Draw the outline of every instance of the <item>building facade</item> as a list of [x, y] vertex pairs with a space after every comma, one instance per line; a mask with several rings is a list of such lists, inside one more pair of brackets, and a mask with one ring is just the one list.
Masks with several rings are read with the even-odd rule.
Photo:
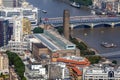
[[0, 73], [7, 74], [9, 73], [9, 63], [8, 56], [6, 54], [0, 53]]
[[1, 19], [0, 22], [0, 47], [6, 46], [8, 44], [9, 34], [9, 24], [8, 20]]
[[23, 35], [26, 35], [31, 34], [31, 23], [29, 19], [24, 17], [22, 20], [22, 27]]
[[26, 35], [32, 34], [31, 33], [31, 23], [29, 19], [22, 16], [18, 17], [15, 17], [14, 20], [13, 27], [14, 25], [13, 30], [13, 32], [14, 40], [18, 42], [23, 41], [23, 37]]
[[40, 60], [40, 56], [44, 55], [48, 55], [50, 52], [50, 50], [45, 46], [41, 43], [33, 43], [32, 46], [32, 52], [34, 56], [37, 60]]
[[22, 17], [15, 17], [15, 19], [13, 20], [15, 20], [13, 24], [14, 28], [13, 26], [13, 31], [14, 41], [20, 42], [21, 40], [22, 42], [23, 37], [22, 24]]
[[119, 66], [116, 70], [114, 67], [109, 67], [111, 66], [106, 67], [100, 66], [102, 67], [96, 67], [95, 66], [91, 67], [85, 68], [83, 72], [84, 72], [83, 79], [84, 80], [120, 80], [120, 68]]
[[16, 73], [13, 67], [10, 67], [10, 79], [8, 80], [19, 80], [19, 77]]
[[0, 0], [0, 6], [2, 6], [2, 0]]
[[8, 46], [8, 50], [10, 50], [12, 52], [23, 54], [24, 51], [29, 49], [27, 48], [29, 47], [28, 44], [28, 42], [23, 41], [19, 42], [13, 41], [9, 41]]
[[3, 6], [6, 7], [18, 7], [19, 5], [19, 1], [21, 0], [3, 0], [1, 1]]
[[120, 1], [118, 0], [93, 0], [93, 8], [98, 9], [109, 12], [118, 13], [120, 13], [120, 7], [119, 9], [120, 5]]
[[26, 50], [28, 49], [28, 43], [29, 42], [25, 41], [24, 40], [25, 35], [23, 34], [29, 34], [31, 30], [30, 29], [29, 27], [31, 27], [30, 24], [30, 22], [28, 20], [24, 22], [24, 19], [27, 20], [21, 16], [20, 17], [16, 17], [14, 18], [13, 29], [13, 39], [10, 40], [8, 45], [8, 49], [12, 51], [13, 52], [18, 53], [22, 53]]
[[11, 7], [6, 7], [2, 6], [0, 9], [0, 17], [4, 17], [4, 18], [9, 20], [9, 23], [13, 23], [14, 21], [14, 16], [20, 16], [27, 17], [30, 21], [32, 26], [37, 26], [38, 22], [38, 8], [34, 7], [35, 6], [28, 4], [30, 3], [25, 2], [21, 2], [21, 5], [23, 6], [19, 7], [13, 7], [15, 8]]

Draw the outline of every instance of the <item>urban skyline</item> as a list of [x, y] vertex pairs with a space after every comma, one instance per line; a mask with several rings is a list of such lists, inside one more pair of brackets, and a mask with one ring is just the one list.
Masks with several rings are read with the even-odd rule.
[[[119, 17], [120, 9], [120, 4], [119, 0], [85, 0], [87, 1], [81, 0], [61, 0], [57, 1], [51, 0], [42, 0], [38, 1], [30, 0], [0, 0], [0, 40], [0, 80], [119, 80], [120, 78], [119, 45], [119, 37], [117, 41], [116, 37], [120, 35], [118, 34], [113, 36], [109, 33], [114, 33], [118, 31], [119, 33], [120, 19], [120, 15]], [[111, 38], [116, 38], [114, 42]], [[106, 29], [109, 34], [105, 33]], [[94, 34], [96, 36], [90, 36]], [[92, 45], [97, 47], [91, 47]], [[105, 37], [102, 35], [106, 35]], [[107, 52], [108, 53], [102, 53]]]

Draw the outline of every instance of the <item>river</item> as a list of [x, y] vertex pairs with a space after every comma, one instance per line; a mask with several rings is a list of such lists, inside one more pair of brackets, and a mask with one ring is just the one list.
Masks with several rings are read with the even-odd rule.
[[[88, 43], [88, 46], [93, 48], [97, 50], [100, 54], [111, 52], [118, 51], [120, 50], [120, 27], [114, 28], [105, 28], [101, 27], [103, 28], [96, 28], [92, 29], [86, 28], [78, 28], [73, 30], [73, 36], [78, 37], [83, 40], [87, 45]], [[70, 5], [65, 3], [60, 0], [26, 0], [29, 2], [34, 6], [40, 8], [38, 9], [46, 10], [47, 12], [46, 14], [41, 12], [40, 10], [39, 15], [39, 17], [45, 18], [46, 17], [50, 17], [48, 18], [55, 17], [62, 17], [63, 13], [64, 8], [65, 9], [68, 9], [70, 11], [70, 15], [73, 16], [83, 16], [90, 15], [91, 13], [91, 11], [90, 10], [82, 9], [75, 8], [71, 6]], [[107, 42], [114, 43], [118, 46], [115, 48], [105, 48], [100, 45], [101, 43], [102, 42]], [[85, 35], [86, 34], [88, 35]]]
[[81, 16], [90, 15], [90, 13], [91, 11], [87, 9], [86, 10], [82, 9], [75, 8], [71, 6], [70, 5], [65, 3], [61, 0], [26, 0], [29, 2], [36, 7], [37, 7], [42, 10], [46, 10], [47, 11], [46, 15], [44, 12], [43, 14], [41, 10], [39, 13], [40, 13], [40, 17], [45, 17], [49, 18], [54, 17], [62, 17], [63, 15], [63, 13], [64, 9], [68, 9], [70, 11], [70, 15], [73, 16]]

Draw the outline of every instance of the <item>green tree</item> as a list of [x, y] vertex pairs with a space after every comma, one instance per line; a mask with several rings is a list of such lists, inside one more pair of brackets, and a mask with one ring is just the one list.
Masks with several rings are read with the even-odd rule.
[[90, 56], [95, 55], [95, 52], [90, 50], [81, 50], [81, 56]]
[[19, 76], [21, 79], [21, 80], [25, 80], [24, 75], [25, 70], [25, 66], [20, 57], [15, 53], [8, 51], [6, 51], [6, 53], [8, 56], [10, 64], [9, 63], [10, 67], [12, 65], [16, 66], [14, 67], [16, 72]]
[[41, 28], [39, 27], [35, 27], [37, 28], [34, 28], [33, 33], [43, 33], [45, 31]]
[[58, 29], [57, 27], [57, 30], [62, 36], [63, 32], [63, 27], [59, 27]]
[[92, 64], [98, 63], [101, 59], [101, 57], [100, 56], [96, 56], [94, 51], [90, 50], [89, 49], [87, 45], [83, 42], [82, 41], [80, 42], [75, 38], [70, 37], [70, 41], [74, 43], [75, 45], [76, 43], [77, 48], [80, 49], [80, 53], [82, 53], [80, 55], [87, 58], [91, 63]]
[[87, 6], [92, 5], [92, 0], [69, 0], [73, 2], [74, 1], [82, 5]]
[[90, 64], [95, 64], [100, 63], [98, 62], [102, 59], [101, 58], [100, 56], [87, 56], [87, 59], [92, 63]]
[[21, 80], [27, 80], [24, 76]]
[[117, 61], [115, 60], [112, 61], [113, 64], [117, 64]]

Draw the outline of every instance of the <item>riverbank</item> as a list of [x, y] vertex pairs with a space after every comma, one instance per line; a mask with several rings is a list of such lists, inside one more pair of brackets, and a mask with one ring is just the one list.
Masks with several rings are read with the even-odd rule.
[[[95, 28], [91, 30], [92, 29], [86, 28], [82, 28], [74, 29], [72, 33], [72, 36], [79, 38], [81, 39], [79, 40], [82, 40], [91, 48], [96, 50], [99, 56], [100, 55], [104, 54], [108, 53], [108, 54], [112, 52], [120, 51], [120, 49], [119, 42], [120, 44], [119, 38], [120, 40], [119, 35], [119, 30], [120, 28], [115, 27], [117, 28], [107, 28], [103, 27], [101, 28]], [[106, 48], [102, 46], [101, 47], [101, 42], [103, 42], [103, 41], [111, 43], [114, 43], [118, 46], [114, 48]], [[111, 59], [112, 58], [106, 58], [108, 59], [112, 62], [114, 60], [116, 60], [118, 62], [118, 66], [120, 64], [119, 59], [120, 61], [120, 57], [118, 58], [114, 58], [119, 56], [120, 56], [120, 55], [115, 55], [115, 57]], [[84, 35], [86, 33], [89, 35]], [[102, 32], [100, 31], [104, 31], [104, 33]]]
[[69, 0], [69, 1], [78, 3], [83, 6], [87, 6], [92, 5], [92, 0]]
[[[87, 4], [85, 5], [84, 3], [84, 5], [78, 1], [75, 1], [75, 2], [80, 4], [80, 8], [83, 9], [87, 10], [90, 9], [88, 5]], [[61, 0], [61, 1], [70, 5], [72, 1], [73, 2], [75, 0]], [[91, 5], [90, 2], [89, 5]], [[82, 5], [81, 6], [81, 4], [82, 4]]]
[[[100, 55], [97, 50], [92, 48], [88, 47], [84, 41], [79, 38], [72, 38], [75, 39], [70, 42], [74, 42], [72, 43], [76, 44], [77, 47], [80, 51], [80, 56], [86, 57], [91, 63], [92, 64], [100, 64], [98, 63], [103, 64], [109, 64], [115, 66], [120, 65], [120, 61], [119, 63], [120, 58], [119, 60], [112, 59], [106, 58], [105, 57]], [[81, 47], [84, 46], [84, 48]]]
[[70, 36], [70, 41], [75, 44], [76, 44], [76, 46], [80, 51], [80, 56], [85, 57], [89, 60], [91, 64], [95, 64], [99, 63], [100, 60], [101, 62], [101, 56], [97, 55], [96, 54], [95, 50], [92, 49], [87, 46], [81, 39], [77, 38], [73, 37], [75, 38], [71, 37]]
[[96, 49], [89, 47], [88, 46], [82, 39], [75, 37], [74, 37], [79, 43], [83, 42], [86, 47], [87, 45], [87, 47], [89, 51], [93, 51], [95, 54], [96, 55], [100, 56], [100, 55]]

